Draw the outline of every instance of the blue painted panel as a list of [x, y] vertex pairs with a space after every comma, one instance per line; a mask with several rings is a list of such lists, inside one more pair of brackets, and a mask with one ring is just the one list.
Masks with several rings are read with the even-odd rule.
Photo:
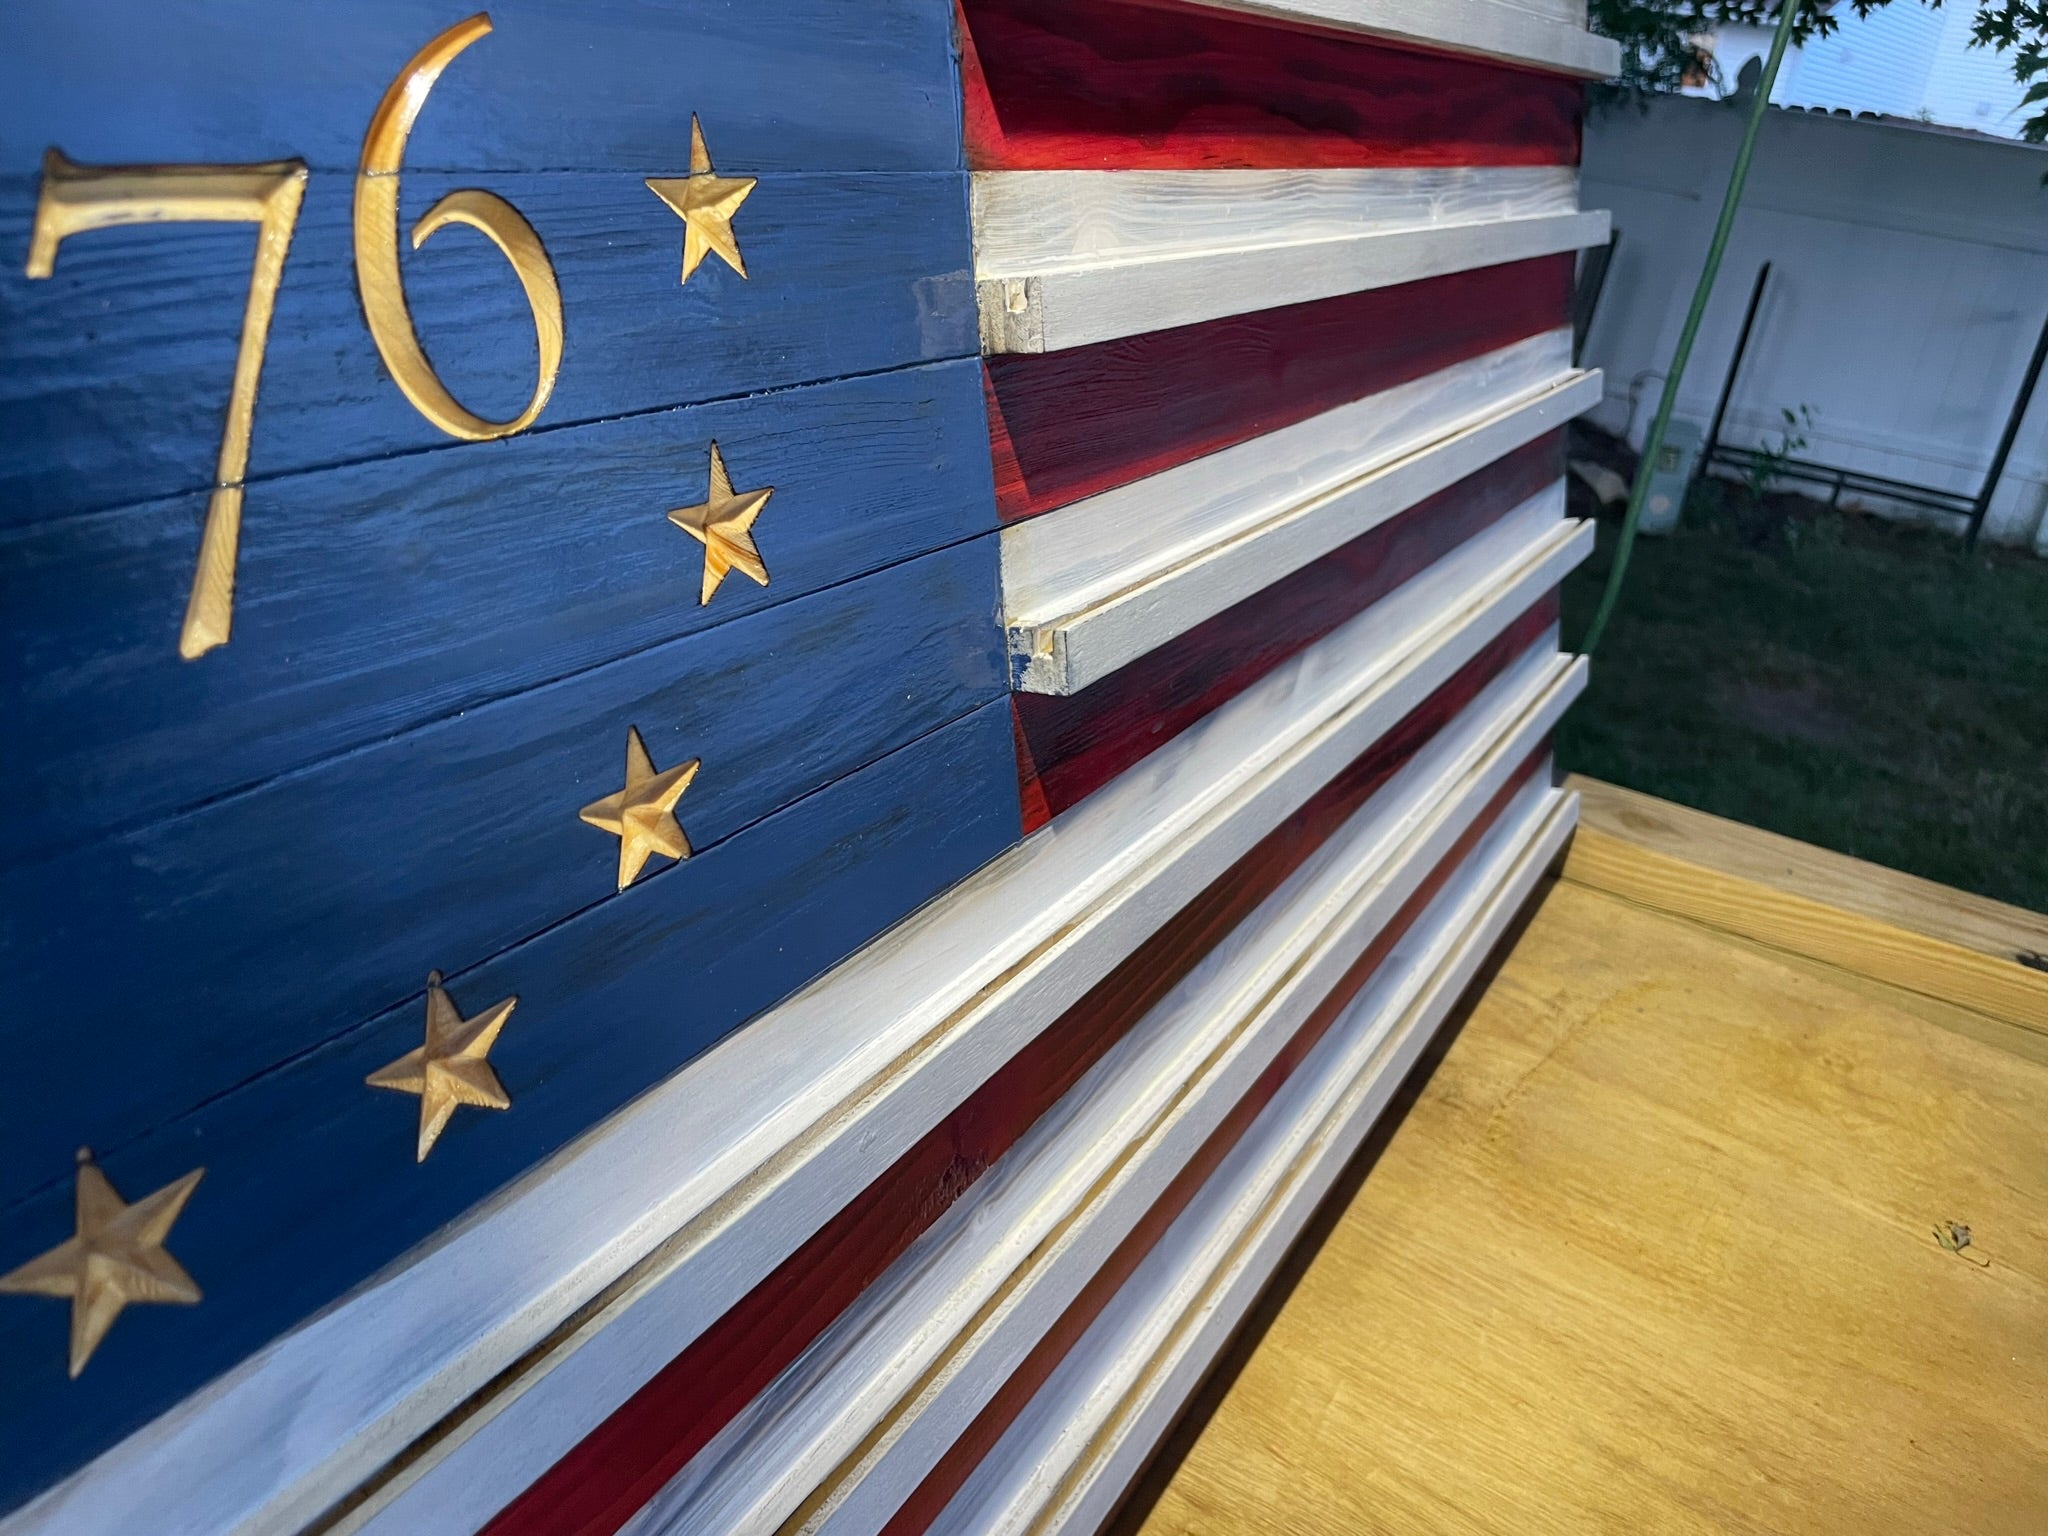
[[[566, 333], [561, 376], [533, 431], [978, 352], [966, 196], [961, 175], [764, 176], [734, 221], [749, 277], [712, 258], [680, 285], [682, 222], [633, 175], [494, 175], [487, 184], [524, 211], [548, 247], [561, 285]], [[251, 226], [169, 224], [90, 231], [64, 243], [50, 279], [27, 279], [20, 264], [35, 203], [33, 179], [0, 181], [0, 526], [18, 525], [212, 486], [256, 234]], [[352, 178], [314, 174], [285, 267], [257, 400], [250, 464], [252, 479], [419, 450], [489, 464], [494, 446], [460, 444], [427, 421], [387, 377], [359, 307], [349, 226]], [[481, 235], [457, 227], [403, 257], [406, 291], [420, 337], [444, 382], [471, 409], [497, 420], [512, 418], [531, 396], [537, 369], [533, 325], [511, 267]], [[401, 222], [412, 219], [467, 178], [407, 176]], [[687, 170], [687, 141], [670, 171]]]
[[[495, 0], [488, 8], [496, 29], [461, 55], [434, 88], [407, 157], [415, 168], [630, 169], [653, 175], [687, 159], [691, 112], [701, 114], [721, 169], [945, 169], [960, 165], [957, 95], [952, 79], [951, 6], [920, 0]], [[252, 161], [298, 156], [317, 168], [355, 168], [365, 130], [382, 93], [420, 46], [480, 6], [449, 0], [209, 0], [201, 6], [113, 0], [7, 0], [5, 49], [0, 51], [0, 173], [32, 171], [51, 143], [78, 159], [115, 162]]]
[[[132, 1307], [117, 1323], [81, 1379], [65, 1381], [63, 1304], [43, 1298], [0, 1296], [0, 1510], [75, 1467], [369, 1274], [806, 979], [1013, 842], [1019, 827], [1008, 705], [999, 701], [488, 963], [450, 978], [451, 994], [470, 1013], [510, 993], [521, 999], [491, 1056], [513, 1100], [510, 1111], [459, 1110], [426, 1164], [412, 1163], [417, 1100], [364, 1087], [363, 1076], [419, 1043], [423, 1014], [418, 994], [340, 1040], [243, 1086], [129, 1147], [101, 1149], [108, 1176], [132, 1200], [201, 1164], [209, 1171], [167, 1244], [206, 1293], [198, 1307]], [[0, 1268], [18, 1263], [71, 1231], [69, 1177], [0, 1216]], [[283, 1011], [302, 1000], [286, 956], [264, 975], [242, 978]]]
[[[708, 851], [790, 802], [1005, 694], [995, 534], [990, 535], [377, 743], [213, 805], [0, 877], [0, 972], [8, 976], [9, 1005], [0, 1017], [0, 1060], [42, 1089], [0, 1121], [0, 1204], [66, 1172], [78, 1142], [119, 1146], [219, 1091], [337, 1035], [418, 988], [428, 969], [462, 970], [576, 913], [635, 898], [614, 893], [618, 841], [580, 822], [579, 808], [620, 787], [627, 727], [638, 726], [658, 768], [701, 757], [703, 765], [677, 813], [694, 847]], [[675, 879], [675, 866], [641, 877], [647, 886]], [[761, 918], [786, 931], [795, 919], [769, 910]], [[96, 1070], [117, 1043], [120, 1072]]]
[[[486, 701], [751, 613], [994, 527], [978, 364], [958, 362], [515, 438], [504, 443], [377, 462], [260, 485], [247, 496], [232, 642], [194, 663], [174, 651], [205, 504], [199, 496], [0, 534], [0, 714], [36, 751], [0, 753], [0, 867], [115, 827], [131, 827]], [[708, 607], [697, 605], [703, 548], [666, 520], [666, 509], [702, 499], [714, 439], [741, 487], [776, 487], [755, 529], [772, 584], [731, 576]]]

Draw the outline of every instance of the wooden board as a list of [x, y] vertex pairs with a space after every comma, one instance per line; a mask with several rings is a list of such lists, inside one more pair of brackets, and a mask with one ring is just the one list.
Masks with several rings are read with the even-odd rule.
[[1197, 3], [1294, 22], [1339, 28], [1398, 42], [1414, 43], [1597, 80], [1608, 80], [1620, 72], [1620, 48], [1616, 41], [1585, 31], [1587, 7], [1583, 0], [1192, 0]]
[[[2033, 1533], [2048, 1499], [2048, 1360], [2029, 1343], [2048, 1334], [2047, 1067], [1924, 1019], [1903, 993], [1896, 1000], [1569, 877], [1552, 889], [1398, 1129], [1345, 1197], [1115, 1527], [1120, 1532], [1891, 1531]], [[1936, 1240], [1950, 1221], [1968, 1225], [1972, 1243], [1958, 1252]]]

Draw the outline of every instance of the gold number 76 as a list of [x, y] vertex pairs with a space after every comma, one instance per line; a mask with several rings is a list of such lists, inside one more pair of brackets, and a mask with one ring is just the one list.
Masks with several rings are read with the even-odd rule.
[[70, 235], [119, 225], [162, 222], [256, 223], [259, 229], [233, 379], [197, 565], [180, 636], [179, 654], [191, 660], [229, 640], [238, 540], [256, 396], [276, 295], [307, 181], [307, 167], [299, 159], [244, 165], [79, 166], [54, 149], [46, 153], [26, 268], [29, 278], [50, 277], [58, 248]]

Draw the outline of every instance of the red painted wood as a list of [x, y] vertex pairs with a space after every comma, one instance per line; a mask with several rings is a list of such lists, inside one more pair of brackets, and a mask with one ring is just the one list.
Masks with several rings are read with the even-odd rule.
[[1554, 601], [1540, 603], [1188, 904], [902, 1157], [489, 1524], [486, 1536], [610, 1536], [861, 1293], [1121, 1036], [1499, 672], [1539, 639], [1554, 617]]
[[1362, 989], [1531, 776], [1541, 768], [1550, 750], [1547, 741], [1493, 798], [1465, 834], [1355, 962], [1130, 1233], [885, 1526], [882, 1536], [914, 1536], [926, 1530], [1148, 1253], [1303, 1060]]
[[1564, 471], [1564, 440], [1561, 431], [1530, 443], [1073, 695], [1014, 694], [1011, 702], [1026, 832], [1071, 807], [1287, 659], [1354, 616], [1558, 478]]
[[1575, 257], [1564, 253], [1048, 353], [994, 357], [984, 367], [998, 513], [1005, 523], [1023, 519], [1250, 439], [1568, 323]]
[[1152, 0], [963, 0], [960, 6], [965, 145], [971, 169], [1419, 166], [1576, 164], [1579, 155], [1582, 91], [1578, 82], [1462, 57], [1414, 51], [1337, 32]]

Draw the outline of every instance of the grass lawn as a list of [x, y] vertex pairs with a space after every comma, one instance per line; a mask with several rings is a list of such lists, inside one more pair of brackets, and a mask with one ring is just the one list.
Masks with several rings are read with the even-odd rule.
[[[1777, 496], [1754, 508], [1741, 490], [1704, 487], [1676, 536], [1638, 541], [1620, 606], [1594, 660], [1591, 687], [1558, 732], [1561, 766], [2031, 909], [2048, 912], [2048, 560], [1990, 549], [1966, 559], [1958, 540]], [[1608, 570], [1619, 519], [1602, 519], [1597, 553], [1564, 588], [1566, 644], [1582, 639]], [[1575, 480], [1575, 511], [1591, 510]]]

